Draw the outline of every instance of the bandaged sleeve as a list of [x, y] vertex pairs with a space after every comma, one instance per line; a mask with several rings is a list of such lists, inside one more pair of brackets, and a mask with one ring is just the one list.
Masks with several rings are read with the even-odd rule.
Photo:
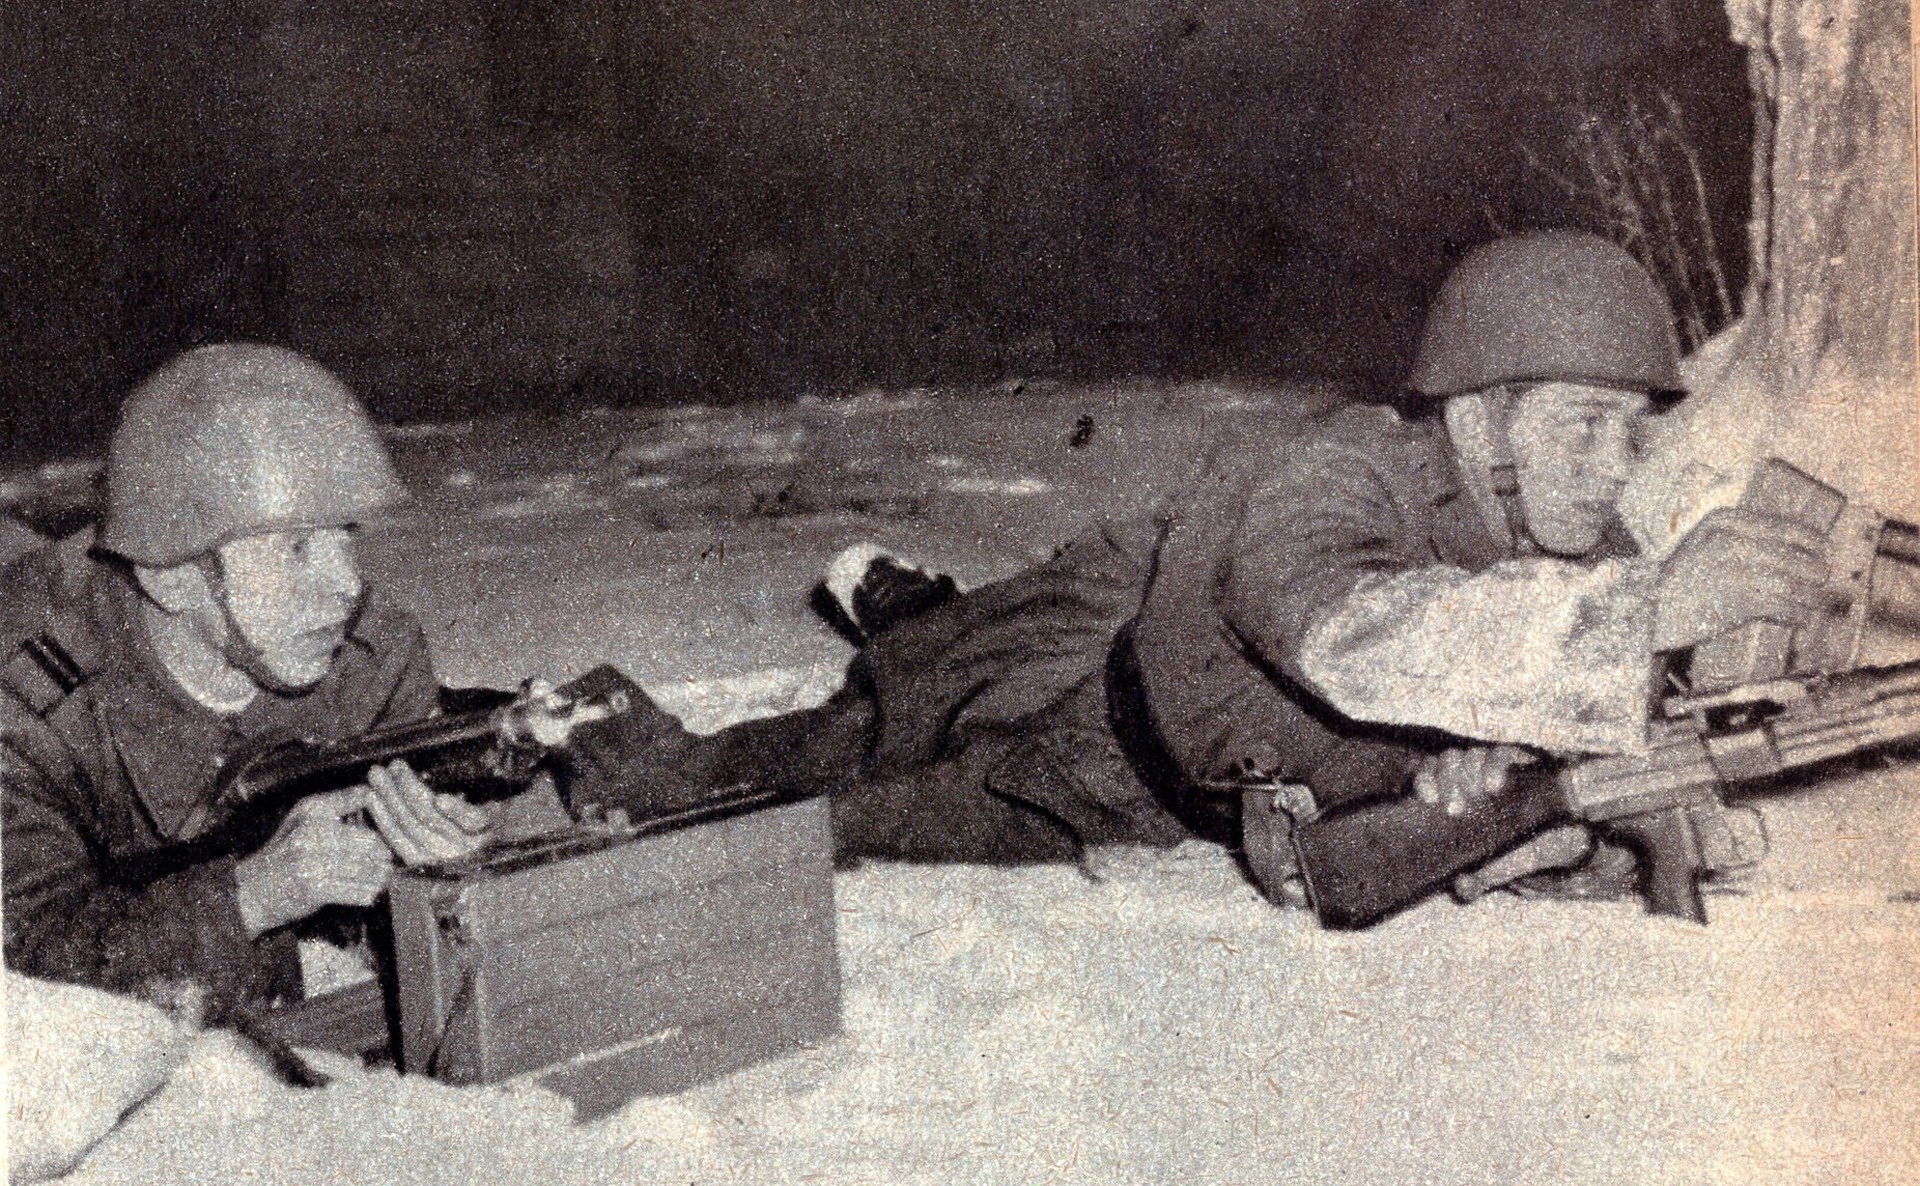
[[1643, 748], [1655, 670], [1651, 657], [1651, 571], [1631, 561], [1613, 561], [1591, 566], [1547, 559], [1506, 561], [1478, 574], [1442, 564], [1364, 576], [1310, 622], [1297, 657], [1298, 670], [1317, 693], [1344, 714], [1357, 720], [1429, 727], [1484, 741], [1522, 744], [1558, 752], [1632, 752]]

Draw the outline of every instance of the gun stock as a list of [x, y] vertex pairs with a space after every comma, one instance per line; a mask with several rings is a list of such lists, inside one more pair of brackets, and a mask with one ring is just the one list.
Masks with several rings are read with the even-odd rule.
[[1516, 769], [1504, 794], [1456, 815], [1411, 795], [1341, 805], [1295, 829], [1295, 853], [1316, 914], [1325, 925], [1342, 929], [1367, 928], [1448, 883], [1456, 874], [1482, 865], [1566, 817], [1565, 803], [1550, 768], [1535, 766]]

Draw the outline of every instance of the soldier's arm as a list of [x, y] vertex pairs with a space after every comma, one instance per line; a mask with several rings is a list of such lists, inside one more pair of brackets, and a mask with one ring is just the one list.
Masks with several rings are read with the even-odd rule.
[[4, 798], [4, 882], [5, 956], [8, 967], [38, 976], [136, 992], [155, 979], [194, 979], [224, 999], [247, 994], [273, 976], [276, 939], [260, 945], [251, 940], [238, 909], [232, 857], [217, 858], [139, 887], [112, 884], [102, 839], [86, 818], [84, 774], [46, 727], [0, 696], [5, 728], [0, 743], [0, 793]]
[[1436, 562], [1406, 526], [1382, 476], [1361, 458], [1330, 453], [1317, 464], [1290, 465], [1255, 492], [1225, 590], [1229, 623], [1253, 652], [1352, 719], [1441, 729], [1461, 736], [1551, 749], [1604, 752], [1642, 746], [1652, 684], [1650, 581], [1641, 568], [1616, 561], [1592, 566], [1543, 558], [1509, 561], [1477, 573]]
[[850, 776], [866, 754], [873, 720], [870, 706], [857, 691], [844, 691], [819, 708], [740, 722], [712, 734], [695, 734], [650, 699], [645, 690], [612, 666], [601, 666], [558, 690], [568, 697], [602, 697], [624, 692], [628, 707], [610, 717], [574, 729], [563, 751], [561, 784], [574, 810], [594, 806], [622, 809], [639, 818], [686, 809], [756, 789], [826, 786]]
[[1342, 712], [1354, 718], [1433, 728], [1484, 741], [1512, 743], [1561, 752], [1627, 752], [1643, 748], [1655, 673], [1649, 583], [1627, 563], [1612, 560], [1592, 567], [1538, 558], [1508, 562], [1478, 574], [1440, 565], [1365, 579], [1314, 619], [1301, 642], [1297, 663], [1310, 685]]

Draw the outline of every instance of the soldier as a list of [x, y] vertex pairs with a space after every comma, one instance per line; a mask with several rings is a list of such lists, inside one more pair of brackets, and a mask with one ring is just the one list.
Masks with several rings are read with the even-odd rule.
[[[1648, 418], [1683, 394], [1666, 298], [1629, 253], [1593, 235], [1550, 231], [1500, 240], [1471, 253], [1450, 276], [1429, 314], [1410, 381], [1410, 415], [1379, 407], [1349, 409], [1277, 454], [1244, 454], [1218, 468], [1197, 499], [1166, 520], [1152, 584], [1121, 648], [1141, 705], [1139, 722], [1188, 792], [1256, 787], [1243, 822], [1248, 860], [1271, 896], [1293, 898], [1287, 817], [1349, 800], [1415, 791], [1456, 811], [1498, 789], [1523, 748], [1571, 755], [1641, 748], [1662, 658], [1750, 619], [1796, 623], [1822, 602], [1825, 568], [1819, 536], [1804, 527], [1744, 510], [1716, 511], [1662, 561], [1639, 559], [1617, 511]], [[1536, 887], [1579, 897], [1630, 892], [1636, 872], [1630, 853], [1602, 846], [1580, 872]]]
[[[1642, 745], [1658, 656], [1749, 619], [1796, 620], [1818, 601], [1825, 567], [1811, 531], [1744, 511], [1717, 512], [1662, 564], [1640, 562], [1616, 511], [1646, 419], [1681, 395], [1676, 342], [1665, 297], [1629, 253], [1591, 234], [1548, 232], [1500, 240], [1474, 253], [1457, 268], [1432, 308], [1411, 382], [1411, 415], [1380, 406], [1348, 407], [1288, 439], [1230, 443], [1152, 522], [1111, 524], [1068, 545], [1051, 563], [959, 596], [931, 577], [861, 556], [834, 583], [865, 644], [841, 693], [821, 708], [692, 740], [654, 709], [584, 730], [574, 739], [578, 798], [619, 800], [637, 786], [695, 799], [723, 782], [802, 777], [830, 786], [840, 856], [1002, 862], [1072, 859], [1090, 843], [1169, 845], [1194, 832], [1244, 846], [1253, 875], [1277, 899], [1293, 896], [1286, 811], [1414, 790], [1458, 808], [1498, 787], [1523, 747], [1567, 753], [1609, 752]], [[1627, 853], [1604, 849], [1584, 873], [1541, 888], [1584, 897], [1629, 892], [1635, 871]]]
[[309, 797], [256, 849], [227, 852], [142, 885], [124, 876], [129, 859], [208, 829], [212, 790], [223, 761], [262, 739], [295, 736], [329, 740], [423, 718], [436, 711], [436, 686], [422, 633], [412, 618], [363, 582], [353, 554], [355, 524], [399, 504], [406, 494], [361, 406], [339, 380], [311, 360], [281, 348], [218, 344], [181, 354], [143, 382], [125, 403], [105, 471], [105, 523], [23, 557], [0, 576], [0, 792], [4, 793], [5, 962], [16, 970], [129, 992], [197, 981], [215, 1002], [269, 1004], [301, 995], [295, 928], [326, 906], [366, 907], [384, 888], [395, 858], [413, 863], [462, 855], [484, 839], [486, 814], [454, 798], [433, 795], [401, 764], [373, 772], [370, 786]]

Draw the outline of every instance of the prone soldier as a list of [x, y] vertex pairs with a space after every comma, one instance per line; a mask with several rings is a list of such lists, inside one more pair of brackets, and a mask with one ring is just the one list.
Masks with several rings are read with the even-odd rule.
[[302, 990], [295, 932], [326, 906], [366, 907], [383, 891], [394, 863], [444, 860], [470, 851], [486, 838], [487, 812], [428, 790], [402, 762], [372, 770], [367, 784], [303, 799], [269, 836], [217, 852], [152, 880], [125, 876], [141, 854], [197, 837], [218, 823], [213, 788], [225, 762], [270, 738], [338, 739], [433, 715], [438, 694], [423, 635], [413, 618], [363, 581], [353, 553], [355, 526], [407, 497], [360, 403], [337, 378], [310, 359], [277, 347], [228, 343], [191, 350], [159, 368], [127, 398], [107, 461], [105, 522], [24, 556], [0, 576], [0, 793], [4, 793], [5, 962], [18, 971], [135, 993], [198, 983], [216, 1011], [299, 1000]]
[[[1294, 818], [1353, 802], [1416, 794], [1457, 814], [1502, 789], [1510, 768], [1535, 753], [1568, 756], [1641, 752], [1666, 659], [1749, 622], [1796, 626], [1827, 608], [1827, 562], [1819, 530], [1752, 506], [1715, 511], [1663, 558], [1642, 557], [1619, 519], [1618, 505], [1649, 420], [1682, 396], [1670, 310], [1653, 280], [1626, 251], [1586, 233], [1544, 232], [1503, 239], [1472, 252], [1449, 277], [1428, 316], [1409, 386], [1410, 413], [1354, 409], [1226, 483], [1211, 507], [1169, 523], [1157, 571], [1129, 643], [1153, 730], [1189, 786], [1244, 791], [1242, 823], [1249, 863], [1271, 897], [1301, 899], [1289, 836]], [[1629, 894], [1640, 880], [1634, 854], [1569, 827], [1540, 842], [1578, 869], [1531, 879], [1531, 889], [1570, 897]]]
[[[1533, 754], [1609, 754], [1642, 750], [1664, 658], [1748, 622], [1800, 623], [1827, 607], [1822, 533], [1789, 517], [1750, 507], [1716, 511], [1664, 558], [1640, 557], [1617, 508], [1650, 419], [1683, 396], [1667, 299], [1630, 253], [1594, 235], [1556, 230], [1501, 239], [1470, 254], [1450, 276], [1427, 319], [1405, 410], [1349, 406], [1289, 437], [1230, 442], [1205, 461], [1201, 477], [1148, 521], [1106, 523], [1039, 567], [959, 596], [933, 596], [933, 580], [908, 572], [897, 615], [860, 612], [874, 565], [843, 600], [865, 639], [843, 691], [822, 708], [728, 731], [691, 749], [639, 712], [583, 731], [574, 745], [587, 798], [615, 798], [669, 770], [703, 785], [776, 776], [783, 763], [830, 787], [840, 856], [1005, 862], [1071, 859], [1087, 844], [1171, 844], [1194, 832], [1242, 845], [1252, 876], [1275, 900], [1303, 901], [1290, 839], [1292, 818], [1348, 802], [1415, 794], [1459, 811], [1503, 787], [1509, 767]], [[1550, 838], [1574, 870], [1532, 880], [1535, 892], [1581, 897], [1629, 894], [1640, 879], [1633, 854], [1568, 828]]]

